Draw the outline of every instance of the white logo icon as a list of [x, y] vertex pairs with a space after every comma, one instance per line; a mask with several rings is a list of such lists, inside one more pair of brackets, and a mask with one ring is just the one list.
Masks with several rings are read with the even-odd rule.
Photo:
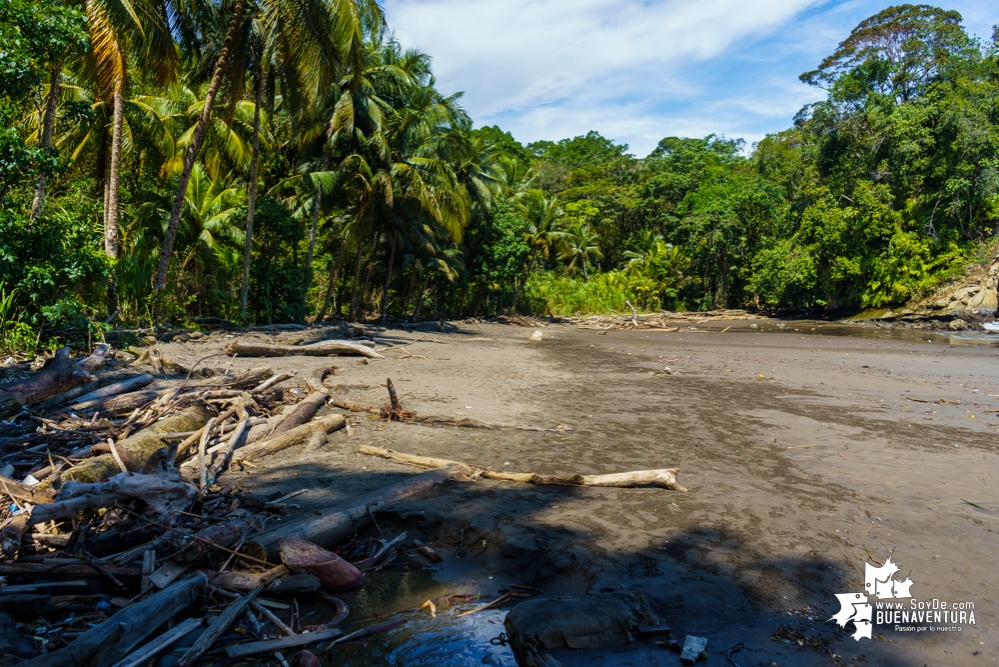
[[872, 622], [873, 606], [868, 603], [868, 594], [882, 600], [888, 599], [911, 598], [909, 590], [913, 583], [909, 578], [899, 582], [892, 577], [900, 570], [889, 557], [883, 566], [875, 567], [865, 562], [865, 593], [855, 593], [835, 594], [841, 605], [840, 611], [831, 618], [841, 627], [845, 627], [848, 622], [853, 621], [857, 630], [852, 636], [857, 642], [862, 638], [872, 639]]

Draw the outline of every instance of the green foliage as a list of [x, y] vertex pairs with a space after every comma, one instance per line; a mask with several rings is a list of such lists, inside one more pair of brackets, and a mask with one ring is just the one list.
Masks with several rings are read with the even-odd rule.
[[556, 317], [620, 312], [628, 311], [627, 300], [634, 299], [636, 295], [630, 290], [628, 277], [620, 271], [610, 271], [596, 275], [590, 280], [549, 272], [532, 274], [528, 280], [524, 295], [525, 306], [528, 311], [537, 315], [548, 315]]
[[6, 353], [22, 352], [34, 348], [34, 333], [30, 326], [21, 319], [21, 314], [15, 302], [18, 290], [14, 289], [8, 290], [4, 281], [0, 281], [0, 352]]
[[[299, 248], [304, 238], [304, 228], [285, 207], [273, 198], [266, 197], [258, 200], [255, 208], [254, 259], [251, 269], [250, 293], [255, 307], [253, 314], [256, 321], [266, 323], [303, 321], [307, 312], [305, 297], [307, 288], [306, 273], [298, 258]], [[241, 215], [245, 217], [245, 208]]]

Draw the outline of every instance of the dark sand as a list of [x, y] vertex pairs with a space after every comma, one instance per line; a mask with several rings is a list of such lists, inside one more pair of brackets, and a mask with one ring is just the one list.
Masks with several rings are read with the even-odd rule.
[[[437, 578], [488, 595], [512, 582], [536, 586], [553, 595], [578, 595], [623, 587], [670, 601], [668, 623], [681, 643], [685, 633], [708, 637], [709, 665], [881, 665], [897, 667], [989, 665], [999, 660], [999, 566], [999, 412], [999, 350], [922, 342], [930, 336], [912, 334], [909, 340], [824, 335], [817, 323], [789, 322], [781, 332], [761, 333], [744, 323], [724, 323], [711, 332], [611, 331], [604, 333], [561, 325], [545, 328], [542, 342], [527, 340], [534, 330], [502, 325], [461, 326], [457, 332], [425, 334], [390, 328], [378, 337], [379, 347], [425, 337], [405, 350], [389, 350], [385, 361], [338, 358], [338, 395], [360, 402], [384, 403], [384, 379], [391, 376], [406, 408], [422, 413], [573, 428], [571, 432], [488, 431], [389, 423], [355, 414], [356, 434], [335, 433], [321, 453], [289, 450], [228, 476], [266, 494], [309, 489], [295, 500], [310, 512], [419, 471], [355, 453], [357, 444], [369, 444], [508, 470], [548, 473], [600, 473], [678, 466], [687, 494], [664, 490], [539, 487], [486, 480], [446, 487], [378, 513], [385, 532], [405, 529], [439, 549], [447, 561]], [[840, 609], [834, 593], [863, 592], [864, 563], [892, 554], [915, 599], [974, 603], [975, 623], [957, 632], [899, 632], [890, 625], [875, 626], [873, 640], [856, 641], [827, 619]], [[647, 641], [624, 647], [583, 653], [553, 653], [566, 665], [679, 665], [679, 657]], [[319, 358], [237, 359], [234, 368], [268, 365], [277, 370], [298, 368], [302, 386], [308, 370], [331, 363]], [[225, 339], [163, 346], [165, 354], [185, 364], [221, 349]], [[771, 639], [779, 625], [791, 626], [804, 637], [803, 646]], [[486, 644], [479, 655], [450, 662], [472, 665], [493, 648]], [[321, 330], [265, 339], [319, 338]], [[742, 642], [746, 646], [727, 659], [723, 650]]]

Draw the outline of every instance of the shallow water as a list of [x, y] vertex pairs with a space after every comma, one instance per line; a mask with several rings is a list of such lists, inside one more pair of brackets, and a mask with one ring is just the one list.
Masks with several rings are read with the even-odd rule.
[[[421, 569], [406, 569], [390, 568], [366, 576], [364, 587], [350, 603], [350, 615], [340, 627], [347, 632], [391, 618], [402, 617], [408, 621], [405, 625], [367, 640], [332, 647], [329, 651], [317, 652], [324, 665], [331, 667], [368, 667], [374, 665], [396, 665], [410, 667], [462, 667], [482, 664], [517, 667], [510, 647], [490, 644], [490, 640], [502, 633], [506, 609], [491, 609], [461, 618], [456, 615], [492, 598], [469, 604], [452, 605], [443, 597], [455, 591], [454, 586], [435, 580], [432, 571]], [[432, 617], [428, 609], [416, 610], [427, 599], [434, 600], [437, 607], [436, 617]]]
[[[761, 322], [748, 320], [735, 322], [710, 322], [696, 325], [696, 329], [707, 329], [713, 331], [719, 331], [727, 327], [732, 331], [780, 334], [815, 335], [886, 339], [949, 345], [953, 337], [963, 340], [999, 341], [999, 335], [983, 331], [963, 331], [959, 332], [927, 330], [908, 328], [884, 328], [869, 324], [858, 324], [809, 320], [768, 320]], [[681, 327], [681, 334], [685, 327]]]

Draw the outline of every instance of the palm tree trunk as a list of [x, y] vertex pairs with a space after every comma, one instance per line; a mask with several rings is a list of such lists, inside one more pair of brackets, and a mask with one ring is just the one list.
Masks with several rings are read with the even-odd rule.
[[322, 322], [328, 310], [339, 279], [339, 274], [347, 254], [344, 248], [341, 248], [341, 252], [338, 255], [332, 271], [329, 285], [325, 296], [323, 305], [316, 319], [316, 322]]
[[219, 91], [232, 54], [233, 44], [241, 25], [247, 4], [247, 0], [237, 0], [232, 17], [228, 26], [222, 47], [190, 145], [185, 155], [183, 172], [178, 183], [177, 193], [169, 220], [161, 256], [153, 289], [157, 293], [165, 287], [169, 265], [189, 182], [193, 168], [205, 136], [216, 98]]
[[358, 315], [363, 315], [363, 308], [370, 282], [370, 279], [374, 269], [375, 263], [373, 256], [368, 263], [361, 289], [358, 304]]
[[387, 314], [388, 296], [391, 282], [394, 260], [396, 249], [397, 235], [393, 233], [391, 242], [389, 258], [387, 266], [387, 272], [385, 288], [381, 306], [381, 321], [385, 321]]
[[354, 322], [357, 308], [356, 303], [357, 296], [360, 279], [361, 268], [363, 252], [363, 242], [359, 238], [357, 252], [357, 258], [352, 286], [350, 308], [347, 321]]
[[421, 290], [417, 299], [416, 304], [412, 318], [413, 323], [414, 322], [418, 321], [419, 313], [430, 278], [430, 271], [427, 271]]
[[[39, 146], [44, 154], [48, 156], [57, 111], [62, 62], [60, 60], [53, 64], [50, 80], [50, 88], [46, 106], [41, 138]], [[29, 220], [34, 221], [41, 215], [46, 189], [46, 175], [43, 170], [39, 175]]]
[[261, 66], [257, 73], [253, 127], [250, 178], [248, 189], [248, 202], [247, 223], [245, 235], [244, 261], [240, 295], [241, 318], [245, 322], [247, 313], [249, 273], [251, 263], [253, 226], [256, 196], [259, 155], [260, 118], [263, 93], [263, 74]]
[[[317, 190], [314, 206], [310, 230], [306, 264], [306, 272], [309, 277], [309, 287], [311, 287], [312, 278], [311, 273], [311, 267], [314, 255], [314, 249], [316, 240], [318, 221], [321, 206], [322, 196], [321, 190]], [[324, 150], [323, 169], [324, 173], [328, 168], [329, 156], [328, 152]]]
[[116, 83], [113, 98], [112, 144], [111, 148], [107, 211], [105, 221], [105, 250], [108, 257], [112, 259], [118, 258], [118, 222], [120, 181], [124, 99], [123, 86], [124, 82], [119, 79]]

